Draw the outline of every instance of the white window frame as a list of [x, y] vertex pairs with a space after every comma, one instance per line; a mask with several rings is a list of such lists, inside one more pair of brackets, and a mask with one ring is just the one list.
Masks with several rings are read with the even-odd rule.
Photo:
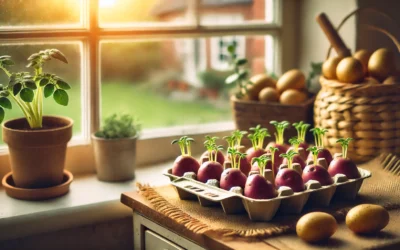
[[[187, 13], [189, 22], [185, 25], [174, 23], [135, 25], [131, 26], [125, 25], [114, 25], [100, 26], [98, 18], [98, 0], [83, 0], [81, 24], [79, 27], [73, 26], [37, 26], [25, 27], [15, 26], [4, 28], [0, 26], [0, 42], [12, 43], [16, 42], [55, 41], [82, 41], [82, 92], [81, 96], [82, 104], [82, 136], [73, 140], [70, 145], [82, 144], [86, 149], [90, 142], [90, 134], [99, 129], [101, 118], [101, 109], [100, 100], [101, 96], [100, 79], [100, 42], [104, 39], [141, 39], [186, 38], [201, 38], [227, 36], [262, 36], [269, 35], [274, 38], [274, 61], [269, 63], [269, 67], [273, 67], [273, 71], [280, 75], [283, 65], [281, 57], [288, 58], [283, 52], [283, 48], [293, 45], [286, 45], [295, 39], [283, 39], [287, 34], [282, 28], [285, 21], [283, 10], [289, 10], [290, 16], [297, 0], [266, 0], [268, 6], [273, 6], [274, 10], [267, 13], [273, 13], [273, 22], [267, 24], [264, 20], [254, 21], [248, 21], [238, 24], [214, 25], [202, 25], [200, 21], [200, 10], [199, 5], [201, 0], [189, 0], [189, 7]], [[185, 134], [193, 134], [206, 133], [210, 134], [233, 129], [233, 122], [219, 124], [221, 126], [211, 126], [201, 125], [149, 130], [145, 130], [141, 137], [142, 141], [156, 140], [160, 143], [163, 137], [170, 140], [170, 136], [177, 136]], [[150, 153], [144, 153], [137, 157], [152, 158]], [[66, 157], [73, 157], [80, 154], [79, 150], [73, 150], [77, 152]], [[7, 148], [1, 148], [0, 153], [7, 153]], [[293, 65], [289, 58], [285, 63], [285, 65]], [[87, 154], [88, 150], [81, 150]], [[140, 162], [148, 162], [144, 160]]]

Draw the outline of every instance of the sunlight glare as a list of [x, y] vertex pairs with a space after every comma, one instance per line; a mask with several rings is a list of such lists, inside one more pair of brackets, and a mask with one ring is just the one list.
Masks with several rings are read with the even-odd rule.
[[116, 0], [99, 0], [99, 7], [102, 8], [110, 8], [114, 6], [116, 2]]

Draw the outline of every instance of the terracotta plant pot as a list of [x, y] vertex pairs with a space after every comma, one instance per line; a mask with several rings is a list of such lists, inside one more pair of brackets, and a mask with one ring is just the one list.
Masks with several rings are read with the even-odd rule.
[[7, 121], [2, 125], [3, 137], [4, 142], [8, 144], [13, 179], [17, 187], [26, 188], [43, 188], [55, 186], [61, 184], [63, 180], [63, 174], [67, 144], [72, 136], [72, 131], [73, 121], [68, 118], [52, 116], [43, 116], [43, 129], [31, 130], [25, 118], [21, 118]]
[[106, 139], [95, 136], [95, 134], [92, 134], [92, 141], [94, 149], [95, 160], [96, 168], [97, 175], [99, 180], [112, 182], [132, 180], [134, 177], [134, 173], [136, 157], [136, 148], [137, 136], [135, 137], [116, 139]]

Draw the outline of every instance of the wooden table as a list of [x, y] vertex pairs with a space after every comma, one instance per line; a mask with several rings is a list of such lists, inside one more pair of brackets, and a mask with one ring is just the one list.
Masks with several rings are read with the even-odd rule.
[[134, 243], [135, 249], [141, 249], [158, 250], [167, 249], [171, 250], [188, 249], [194, 250], [199, 249], [211, 249], [215, 250], [234, 249], [276, 249], [300, 250], [303, 249], [359, 249], [363, 248], [376, 249], [389, 249], [400, 250], [400, 217], [398, 211], [391, 214], [391, 222], [385, 230], [377, 235], [368, 237], [355, 235], [348, 229], [344, 223], [340, 223], [338, 231], [335, 234], [329, 241], [318, 244], [309, 244], [302, 241], [294, 234], [289, 234], [267, 239], [254, 239], [250, 240], [239, 238], [228, 239], [212, 233], [212, 232], [201, 235], [195, 234], [173, 220], [154, 210], [146, 199], [136, 192], [122, 193], [121, 202], [133, 209], [134, 215]]

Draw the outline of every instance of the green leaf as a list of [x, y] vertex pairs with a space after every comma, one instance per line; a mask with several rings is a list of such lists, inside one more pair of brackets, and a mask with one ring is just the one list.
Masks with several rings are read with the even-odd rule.
[[5, 90], [4, 91], [0, 91], [0, 96], [4, 97], [8, 97], [9, 96], [9, 92]]
[[231, 75], [226, 78], [225, 83], [227, 84], [231, 84], [235, 82], [239, 79], [239, 74], [235, 73]]
[[54, 92], [53, 97], [56, 102], [61, 105], [66, 106], [68, 105], [69, 98], [67, 92], [65, 90], [59, 89]]
[[33, 90], [37, 89], [36, 83], [32, 80], [29, 80], [24, 82], [25, 83], [25, 87], [26, 87]]
[[2, 64], [7, 66], [11, 66], [15, 64], [14, 63], [11, 59], [6, 59], [2, 61]]
[[29, 64], [25, 67], [29, 67], [27, 68], [32, 67], [38, 66], [37, 65], [38, 63], [36, 61], [33, 61], [29, 62]]
[[61, 80], [58, 80], [57, 82], [57, 86], [62, 89], [67, 90], [71, 89], [70, 85], [67, 83]]
[[52, 49], [50, 53], [50, 54], [52, 57], [65, 63], [68, 64], [68, 62], [64, 54], [60, 52], [60, 51], [56, 49]]
[[44, 78], [40, 80], [39, 84], [41, 87], [45, 86], [49, 83], [49, 79], [48, 78]]
[[22, 84], [20, 83], [18, 83], [14, 85], [13, 88], [13, 95], [15, 96], [19, 93], [22, 88]]
[[248, 61], [247, 59], [243, 58], [239, 59], [236, 60], [236, 65], [239, 66], [246, 64]]
[[23, 88], [20, 93], [20, 96], [23, 101], [28, 102], [32, 102], [34, 97], [34, 93], [33, 90], [32, 90], [28, 88]]
[[239, 75], [239, 79], [244, 80], [248, 75], [248, 71], [246, 70], [244, 70], [240, 72]]
[[12, 105], [10, 101], [5, 97], [0, 97], [0, 106], [4, 108], [11, 109], [12, 107]]
[[0, 107], [0, 124], [4, 119], [5, 113], [3, 108]]
[[235, 52], [236, 48], [237, 47], [233, 45], [229, 45], [227, 48], [227, 51], [232, 54]]
[[55, 88], [53, 84], [47, 84], [44, 89], [44, 94], [45, 98], [46, 98], [52, 95], [53, 93]]

